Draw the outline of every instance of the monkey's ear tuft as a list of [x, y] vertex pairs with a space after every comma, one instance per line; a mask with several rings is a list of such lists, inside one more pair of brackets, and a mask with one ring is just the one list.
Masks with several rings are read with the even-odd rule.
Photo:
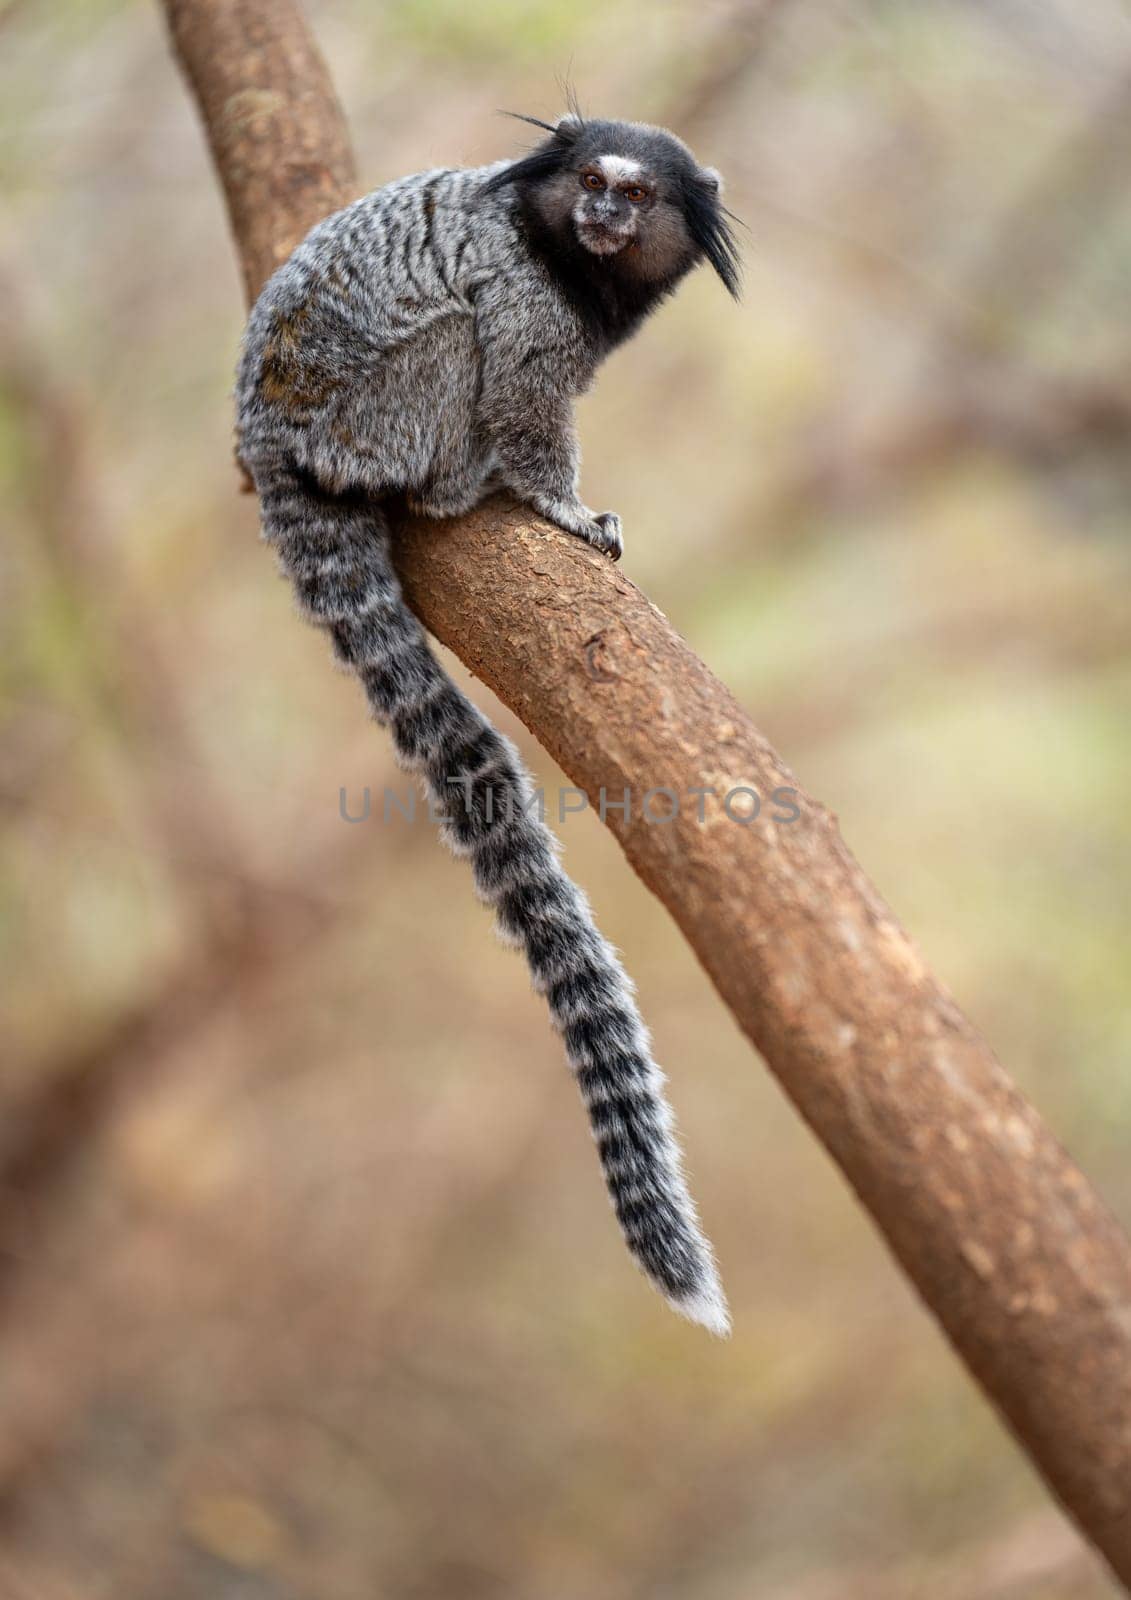
[[697, 170], [692, 180], [684, 184], [684, 210], [689, 232], [702, 255], [717, 274], [732, 297], [738, 300], [740, 264], [738, 242], [729, 220], [732, 216], [720, 202], [721, 179], [713, 169]]
[[502, 114], [543, 130], [552, 136], [560, 144], [573, 144], [583, 129], [584, 123], [579, 111], [573, 110], [569, 111], [554, 124], [532, 115], [504, 110]]
[[557, 128], [538, 119], [524, 114], [507, 112], [505, 114], [546, 130], [551, 136], [523, 157], [507, 165], [485, 181], [481, 192], [488, 196], [509, 185], [521, 186], [541, 183], [559, 173], [568, 157], [571, 140], [563, 137]]
[[558, 134], [572, 142], [584, 129], [585, 121], [577, 91], [573, 83], [567, 78], [561, 86], [568, 111], [558, 121]]
[[499, 113], [515, 120], [520, 120], [530, 125], [540, 128], [553, 135], [556, 131], [554, 125], [532, 115], [502, 109]]

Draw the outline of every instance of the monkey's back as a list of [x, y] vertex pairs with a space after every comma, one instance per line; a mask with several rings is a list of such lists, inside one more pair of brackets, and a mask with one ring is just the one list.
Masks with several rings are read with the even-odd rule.
[[475, 288], [485, 280], [520, 279], [528, 266], [506, 198], [480, 194], [483, 182], [507, 163], [475, 169], [436, 169], [396, 180], [320, 222], [266, 284], [249, 319], [236, 386], [238, 450], [245, 462], [284, 455], [334, 481], [336, 436], [350, 448], [388, 449], [390, 483], [410, 481], [430, 447], [421, 432], [432, 432], [448, 388], [464, 394], [478, 353], [472, 331]]

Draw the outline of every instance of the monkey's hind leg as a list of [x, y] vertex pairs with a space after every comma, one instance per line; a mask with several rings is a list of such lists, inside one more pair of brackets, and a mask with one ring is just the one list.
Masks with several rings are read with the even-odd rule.
[[[359, 445], [356, 479], [371, 491], [402, 489], [412, 509], [435, 518], [467, 513], [482, 497], [490, 462], [474, 417], [481, 378], [472, 322], [465, 314], [451, 314], [434, 321], [408, 341], [385, 352], [351, 401], [351, 424]], [[381, 463], [383, 476], [374, 469]]]

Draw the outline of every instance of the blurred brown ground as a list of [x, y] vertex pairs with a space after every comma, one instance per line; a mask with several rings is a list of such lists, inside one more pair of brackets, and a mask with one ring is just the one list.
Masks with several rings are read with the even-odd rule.
[[[567, 859], [635, 976], [682, 1121], [694, 1184], [724, 1266], [737, 1332], [725, 1347], [669, 1316], [624, 1258], [569, 1076], [518, 958], [495, 943], [465, 874], [421, 825], [341, 822], [338, 788], [404, 786], [353, 688], [294, 615], [230, 467], [230, 382], [241, 322], [239, 280], [202, 141], [152, 7], [115, 0], [18, 0], [0, 12], [0, 614], [4, 635], [0, 764], [0, 1181], [0, 1595], [5, 1600], [480, 1600], [1089, 1600], [1114, 1593], [987, 1411], [674, 933], [591, 815], [564, 823]], [[837, 810], [848, 840], [1008, 1066], [1124, 1219], [1130, 1219], [1131, 555], [1131, 202], [1123, 176], [1131, 116], [1131, 17], [1118, 0], [751, 1], [746, 5], [339, 1], [311, 9], [349, 115], [367, 184], [437, 163], [491, 160], [524, 140], [497, 106], [554, 114], [567, 70], [588, 109], [669, 122], [729, 178], [728, 200], [749, 227], [742, 309], [701, 274], [609, 368], [581, 409], [587, 499], [624, 515], [628, 569], [737, 692], [807, 785]], [[562, 780], [504, 710], [474, 688], [551, 788]]]

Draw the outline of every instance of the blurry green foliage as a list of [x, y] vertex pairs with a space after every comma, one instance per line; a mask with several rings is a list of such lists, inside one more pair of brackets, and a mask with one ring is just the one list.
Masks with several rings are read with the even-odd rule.
[[501, 56], [518, 64], [568, 54], [571, 42], [604, 7], [598, 0], [576, 0], [569, 5], [560, 0], [482, 0], [471, 6], [456, 0], [391, 0], [385, 18], [391, 37], [403, 46], [408, 45], [435, 61], [453, 61], [471, 69], [478, 62], [496, 63]]

